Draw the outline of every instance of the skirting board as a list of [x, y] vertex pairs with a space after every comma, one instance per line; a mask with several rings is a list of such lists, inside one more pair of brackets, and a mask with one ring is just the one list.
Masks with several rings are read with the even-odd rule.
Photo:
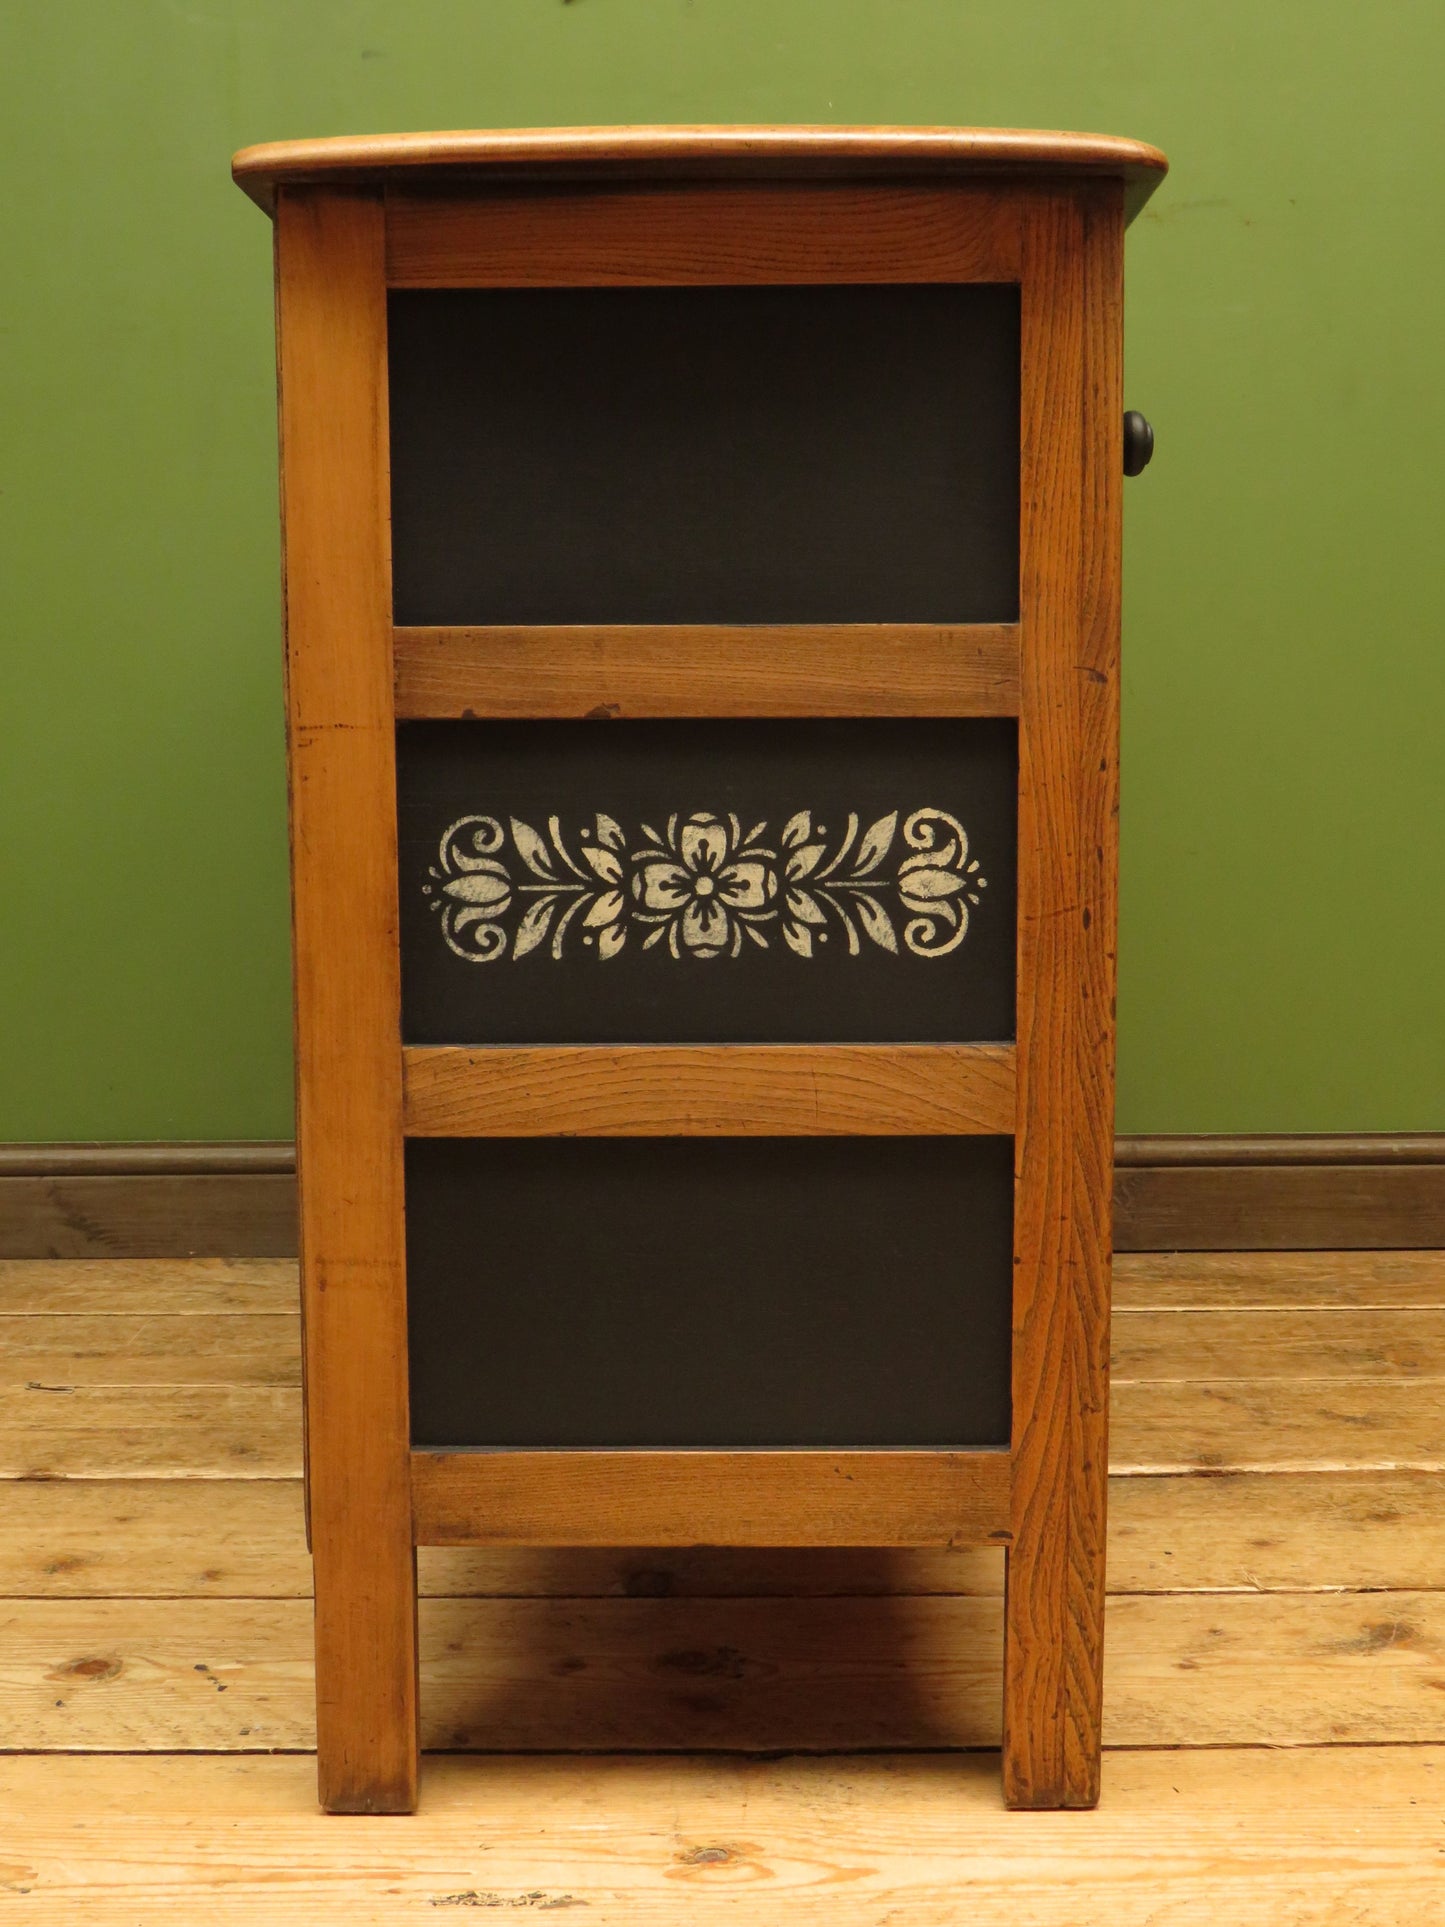
[[[1445, 1136], [1441, 1135], [1123, 1137], [1116, 1142], [1115, 1249], [1122, 1250], [1445, 1248]], [[23, 1145], [0, 1146], [0, 1258], [144, 1257], [148, 1256], [289, 1257], [296, 1252], [294, 1151], [288, 1142]]]

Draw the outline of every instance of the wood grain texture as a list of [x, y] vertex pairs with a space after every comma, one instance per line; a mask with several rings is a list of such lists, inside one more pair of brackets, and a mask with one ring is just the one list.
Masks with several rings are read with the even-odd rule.
[[520, 1545], [645, 1546], [954, 1546], [1006, 1540], [1009, 1528], [1009, 1466], [1006, 1452], [770, 1451], [417, 1452], [411, 1458], [417, 1544], [508, 1543]]
[[88, 1258], [107, 1254], [173, 1256], [197, 1255], [282, 1256], [294, 1254], [297, 1242], [295, 1180], [287, 1174], [240, 1172], [213, 1176], [148, 1174], [0, 1177], [0, 1258]]
[[1302, 1382], [1316, 1380], [1437, 1381], [1445, 1377], [1445, 1313], [1432, 1309], [1130, 1312], [1115, 1315], [1111, 1369], [1113, 1382], [1173, 1382], [1181, 1385], [1232, 1380]]
[[[933, 1596], [907, 1598], [538, 1600], [431, 1599], [420, 1608], [423, 1734], [427, 1747], [452, 1750], [807, 1750], [997, 1746], [1000, 1728], [1001, 1600]], [[1111, 1598], [1105, 1730], [1109, 1746], [1366, 1744], [1445, 1741], [1445, 1598], [1415, 1592], [1279, 1595], [1242, 1593]], [[314, 1744], [311, 1611], [306, 1600], [21, 1600], [0, 1604], [0, 1718], [9, 1746], [30, 1750], [261, 1750]]]
[[421, 1813], [402, 1830], [371, 1819], [337, 1828], [309, 1808], [309, 1761], [285, 1757], [0, 1759], [1, 1856], [26, 1918], [53, 1927], [255, 1921], [301, 1927], [329, 1917], [393, 1927], [445, 1910], [578, 1911], [591, 1927], [714, 1927], [860, 1927], [907, 1920], [911, 1927], [958, 1927], [961, 1895], [979, 1924], [1026, 1919], [1030, 1927], [1179, 1927], [1434, 1927], [1439, 1911], [1439, 1814], [1445, 1786], [1445, 1748], [1112, 1752], [1104, 1765], [1105, 1804], [1087, 1823], [1043, 1816], [1023, 1830], [998, 1806], [996, 1765], [989, 1755], [874, 1755], [855, 1758], [433, 1758], [425, 1762]]
[[405, 1049], [405, 1131], [413, 1137], [568, 1136], [1007, 1134], [1014, 1120], [1014, 1051], [1007, 1045], [728, 1046], [416, 1047]]
[[[1110, 1592], [1445, 1590], [1445, 1482], [1432, 1473], [1312, 1473], [1116, 1478], [1111, 1480], [1108, 1565]], [[311, 1577], [298, 1479], [153, 1479], [12, 1483], [0, 1496], [0, 1596], [29, 1598], [146, 1597], [310, 1597]], [[612, 1597], [1001, 1594], [1002, 1550], [982, 1546], [946, 1551], [813, 1547], [798, 1549], [675, 1547], [601, 1548], [423, 1547], [417, 1558], [422, 1596]]]
[[1347, 1247], [1362, 1248], [1445, 1246], [1445, 1163], [1438, 1160], [1411, 1162], [1287, 1164], [1271, 1161], [1254, 1166], [1222, 1164], [1138, 1166], [1119, 1171], [1120, 1248], [1131, 1250]]
[[327, 180], [417, 182], [428, 169], [433, 182], [449, 171], [460, 179], [566, 178], [575, 170], [593, 181], [607, 178], [832, 177], [906, 175], [1001, 175], [1005, 178], [1066, 170], [1117, 177], [1125, 183], [1132, 215], [1168, 169], [1162, 152], [1138, 141], [1086, 133], [957, 127], [789, 126], [697, 125], [476, 130], [330, 138], [269, 143], [246, 148], [233, 157], [232, 174], [244, 191], [270, 212], [279, 186], [287, 182]]
[[204, 1258], [111, 1259], [94, 1257], [67, 1261], [25, 1260], [0, 1261], [0, 1311], [7, 1315], [103, 1314], [120, 1311], [204, 1316], [297, 1312], [299, 1304], [298, 1266], [291, 1258], [231, 1260]]
[[397, 926], [383, 213], [379, 198], [288, 189], [277, 208], [276, 244], [297, 1074], [297, 1120], [311, 1534], [315, 1558], [320, 1797], [332, 1811], [410, 1811], [416, 1795], [415, 1597], [406, 1453], [408, 1448]]
[[1017, 1807], [1092, 1806], [1098, 1794], [1105, 1549], [1116, 901], [1122, 252], [1122, 204], [1117, 190], [1042, 196], [1025, 213], [1022, 300], [1022, 481], [1018, 1105], [1013, 1396], [1015, 1505], [1008, 1588], [1004, 1771], [1008, 1802]]
[[1445, 1471], [1445, 1402], [1439, 1381], [1415, 1383], [1377, 1379], [1290, 1382], [1277, 1379], [1117, 1384], [1112, 1393], [1111, 1465], [1116, 1471], [1151, 1475], [1232, 1471], [1337, 1471], [1392, 1470], [1426, 1472]]
[[86, 1386], [56, 1390], [38, 1384], [17, 1390], [0, 1390], [0, 1479], [41, 1480], [142, 1475], [163, 1478], [295, 1477], [302, 1471], [302, 1416], [298, 1387], [206, 1385]]
[[1117, 1254], [1113, 1265], [1115, 1310], [1139, 1310], [1411, 1308], [1445, 1308], [1445, 1253], [1433, 1250], [1412, 1252], [1269, 1252]]
[[578, 192], [512, 191], [455, 198], [390, 191], [387, 200], [387, 275], [393, 287], [669, 286], [1010, 281], [1018, 277], [1018, 229], [1006, 194], [988, 188], [790, 184], [631, 187], [611, 192], [592, 183]]
[[299, 1377], [299, 1325], [296, 1313], [234, 1314], [212, 1320], [183, 1315], [114, 1312], [106, 1315], [0, 1316], [0, 1389], [16, 1390], [37, 1385], [68, 1390], [80, 1385], [296, 1385]]
[[848, 624], [844, 625], [530, 626], [477, 628], [398, 628], [395, 633], [396, 712], [399, 718], [560, 718], [699, 717], [1008, 716], [1018, 713], [1018, 632], [1013, 625]]

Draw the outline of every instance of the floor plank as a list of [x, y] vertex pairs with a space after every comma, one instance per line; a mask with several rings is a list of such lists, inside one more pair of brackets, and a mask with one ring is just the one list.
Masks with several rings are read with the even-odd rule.
[[0, 1317], [0, 1387], [15, 1389], [38, 1383], [44, 1387], [226, 1384], [296, 1386], [300, 1384], [300, 1317], [293, 1313], [241, 1313], [213, 1318], [171, 1314], [44, 1314]]
[[[998, 1742], [1002, 1624], [998, 1599], [926, 1596], [903, 1598], [703, 1599], [433, 1599], [422, 1602], [423, 1729], [427, 1746], [466, 1750], [730, 1748], [743, 1750], [968, 1747]], [[1394, 1592], [1365, 1594], [1116, 1596], [1109, 1601], [1104, 1733], [1110, 1746], [1445, 1742], [1445, 1595]], [[311, 1610], [305, 1600], [44, 1601], [0, 1605], [0, 1723], [10, 1748], [42, 1750], [239, 1750], [311, 1747]]]
[[1146, 1253], [1114, 1255], [1113, 1302], [1116, 1310], [1329, 1309], [1350, 1306], [1382, 1308], [1439, 1308], [1445, 1305], [1445, 1250], [1413, 1251]]
[[1322, 1379], [1302, 1382], [1282, 1380], [1115, 1384], [1110, 1400], [1110, 1467], [1114, 1473], [1157, 1475], [1196, 1472], [1445, 1471], [1445, 1394], [1440, 1381], [1411, 1382], [1386, 1379]]
[[[1359, 1473], [1112, 1479], [1110, 1493], [1109, 1586], [1114, 1591], [1445, 1589], [1445, 1480], [1430, 1474]], [[0, 1484], [0, 1597], [307, 1597], [311, 1583], [298, 1480], [75, 1481]], [[426, 1596], [618, 1596], [940, 1593], [996, 1595], [1002, 1586], [1002, 1556], [995, 1548], [913, 1553], [857, 1550], [422, 1549], [419, 1554], [419, 1586]]]
[[1191, 1383], [1202, 1380], [1285, 1380], [1381, 1378], [1426, 1380], [1445, 1378], [1445, 1311], [1431, 1308], [1169, 1311], [1118, 1312], [1113, 1321], [1112, 1383], [1118, 1385], [1135, 1382]]
[[166, 1259], [0, 1260], [0, 1312], [10, 1315], [149, 1313], [204, 1316], [296, 1312], [299, 1300], [298, 1268], [295, 1260]]
[[301, 1408], [299, 1388], [217, 1386], [77, 1387], [67, 1390], [35, 1388], [0, 1389], [0, 1479], [106, 1478], [140, 1474], [160, 1478], [299, 1477], [301, 1469]]
[[117, 1927], [197, 1921], [303, 1927], [338, 1918], [358, 1927], [395, 1927], [448, 1908], [584, 1912], [591, 1927], [664, 1927], [716, 1921], [759, 1927], [902, 1927], [1003, 1927], [1425, 1927], [1439, 1918], [1445, 1751], [1414, 1749], [1109, 1754], [1098, 1812], [1010, 1816], [1001, 1810], [995, 1757], [975, 1755], [758, 1760], [719, 1758], [431, 1758], [424, 1764], [420, 1813], [408, 1820], [321, 1817], [315, 1810], [313, 1762], [301, 1758], [0, 1760], [0, 1904], [35, 1922]]

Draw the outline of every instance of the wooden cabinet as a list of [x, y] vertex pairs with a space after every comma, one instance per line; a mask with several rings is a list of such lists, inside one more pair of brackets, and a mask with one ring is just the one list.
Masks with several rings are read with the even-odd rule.
[[415, 1544], [1006, 1545], [1005, 1784], [1015, 1806], [1087, 1806], [1098, 1796], [1112, 1136], [1123, 226], [1164, 170], [1156, 151], [1120, 139], [953, 130], [639, 129], [323, 141], [247, 150], [235, 175], [276, 220], [309, 1516], [315, 1562], [320, 1795], [331, 1811], [403, 1811], [416, 1803]]

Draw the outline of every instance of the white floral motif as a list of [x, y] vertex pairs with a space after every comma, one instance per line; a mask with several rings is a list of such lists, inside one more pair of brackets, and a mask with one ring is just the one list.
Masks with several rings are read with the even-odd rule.
[[696, 813], [679, 827], [676, 814], [669, 818], [665, 839], [644, 822], [640, 828], [649, 845], [633, 854], [632, 894], [637, 901], [636, 921], [654, 926], [642, 945], [648, 949], [666, 935], [671, 954], [678, 959], [683, 947], [699, 958], [715, 957], [727, 949], [735, 959], [741, 950], [744, 933], [764, 949], [768, 940], [758, 924], [776, 917], [776, 852], [759, 844], [766, 826], [760, 823], [744, 837], [738, 817], [730, 815], [726, 822], [706, 813]]
[[[673, 958], [739, 957], [747, 940], [766, 951], [770, 946], [766, 925], [775, 923], [791, 953], [809, 959], [833, 930], [843, 936], [849, 955], [860, 955], [863, 940], [900, 957], [898, 919], [905, 951], [924, 959], [949, 954], [961, 944], [986, 883], [959, 819], [939, 808], [915, 810], [902, 825], [908, 851], [894, 872], [885, 867], [898, 833], [899, 810], [880, 817], [859, 836], [860, 818], [850, 813], [841, 841], [830, 858], [827, 827], [805, 808], [788, 819], [772, 848], [763, 822], [744, 832], [736, 814], [669, 816], [664, 834], [642, 822], [634, 851], [617, 820], [602, 811], [567, 844], [557, 815], [546, 818], [547, 835], [516, 817], [465, 816], [447, 828], [423, 891], [441, 913], [442, 938], [456, 955], [474, 963], [524, 957], [546, 945], [557, 961], [572, 926], [603, 961], [623, 950], [631, 923], [645, 928], [643, 950], [665, 942]], [[509, 833], [519, 863], [510, 867], [503, 854]], [[894, 892], [905, 917], [885, 901]]]

